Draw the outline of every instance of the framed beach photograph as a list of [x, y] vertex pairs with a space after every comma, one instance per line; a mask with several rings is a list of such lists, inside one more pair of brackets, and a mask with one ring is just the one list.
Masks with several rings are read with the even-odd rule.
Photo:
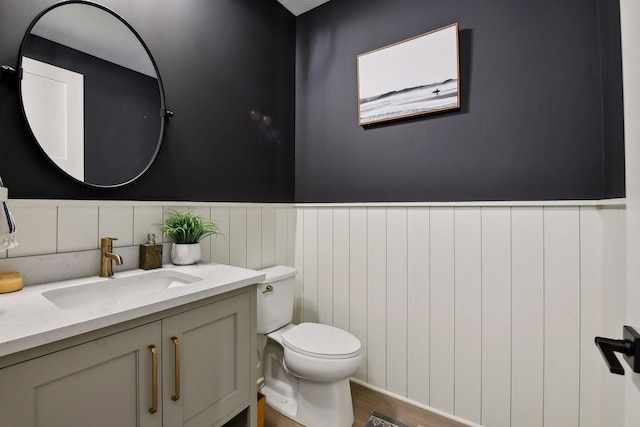
[[359, 122], [361, 126], [450, 110], [460, 109], [459, 73], [458, 23], [443, 27], [357, 56]]

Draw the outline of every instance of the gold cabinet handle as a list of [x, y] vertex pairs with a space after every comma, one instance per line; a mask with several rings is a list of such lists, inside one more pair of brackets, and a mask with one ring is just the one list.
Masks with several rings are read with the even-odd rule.
[[157, 412], [158, 384], [158, 362], [157, 347], [154, 345], [149, 345], [149, 349], [151, 350], [152, 358], [152, 405], [148, 412], [152, 413], [152, 414]]
[[264, 294], [273, 292], [274, 289], [272, 285], [267, 285], [264, 291], [261, 292]]
[[178, 338], [174, 336], [170, 338], [174, 342], [175, 361], [175, 365], [174, 369], [175, 373], [175, 394], [170, 398], [174, 401], [180, 400], [180, 343]]

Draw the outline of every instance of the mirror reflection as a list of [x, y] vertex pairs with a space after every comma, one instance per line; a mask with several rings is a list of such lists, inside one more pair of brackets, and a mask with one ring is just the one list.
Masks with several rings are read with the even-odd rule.
[[162, 85], [154, 62], [148, 50], [133, 28], [113, 12], [99, 5], [86, 2], [72, 1], [58, 4], [42, 12], [32, 23], [23, 40], [20, 55], [22, 74], [20, 85], [20, 96], [24, 114], [33, 135], [41, 148], [53, 163], [70, 176], [81, 182], [98, 187], [113, 187], [129, 183], [146, 171], [158, 152], [164, 128], [164, 103]]

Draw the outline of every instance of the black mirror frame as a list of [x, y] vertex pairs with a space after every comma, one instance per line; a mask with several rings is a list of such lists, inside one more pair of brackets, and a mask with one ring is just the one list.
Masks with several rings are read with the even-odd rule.
[[[86, 186], [94, 188], [117, 188], [125, 186], [140, 178], [151, 166], [155, 160], [160, 150], [163, 140], [166, 120], [173, 116], [173, 111], [167, 110], [166, 106], [164, 88], [158, 67], [147, 45], [135, 29], [121, 16], [109, 8], [100, 4], [84, 0], [66, 0], [49, 7], [40, 12], [32, 21], [26, 31], [21, 43], [18, 58], [17, 78], [18, 94], [20, 102], [20, 106], [23, 116], [33, 140], [37, 143], [38, 147], [49, 161], [61, 172], [75, 181]], [[156, 73], [160, 98], [160, 109], [159, 113], [162, 120], [160, 120], [160, 132], [156, 148], [148, 163], [141, 172], [131, 179], [124, 182], [111, 185], [103, 185], [90, 183], [79, 180], [69, 174], [56, 164], [47, 154], [41, 146], [34, 134], [30, 124], [24, 107], [21, 84], [23, 71], [22, 64], [24, 50], [27, 40], [30, 35], [33, 28], [45, 14], [54, 9], [69, 4], [82, 4], [98, 8], [112, 15], [121, 22], [133, 33], [144, 49], [148, 56], [153, 66]]]

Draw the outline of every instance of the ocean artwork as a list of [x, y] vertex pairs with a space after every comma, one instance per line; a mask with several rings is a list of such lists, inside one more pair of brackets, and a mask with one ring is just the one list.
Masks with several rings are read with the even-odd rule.
[[359, 125], [364, 125], [405, 118], [460, 108], [458, 48], [458, 27], [456, 23], [358, 56]]

